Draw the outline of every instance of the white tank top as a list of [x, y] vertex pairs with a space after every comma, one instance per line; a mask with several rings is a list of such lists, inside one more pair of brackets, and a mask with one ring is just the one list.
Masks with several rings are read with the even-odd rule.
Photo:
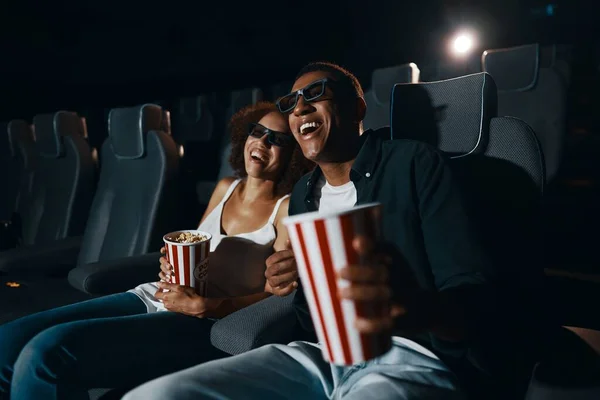
[[[230, 236], [222, 233], [221, 224], [224, 205], [242, 180], [238, 179], [231, 184], [220, 203], [216, 206], [200, 225], [197, 229], [210, 233], [212, 236], [210, 249], [208, 277], [208, 297], [233, 297], [249, 295], [264, 291], [265, 279], [264, 273], [266, 268], [265, 261], [273, 252], [273, 247], [276, 237], [276, 230], [274, 224], [280, 205], [287, 195], [278, 200], [266, 224], [254, 231]], [[164, 305], [153, 296], [158, 289], [155, 282], [140, 285], [129, 291], [137, 295], [146, 305], [149, 312], [165, 310]]]

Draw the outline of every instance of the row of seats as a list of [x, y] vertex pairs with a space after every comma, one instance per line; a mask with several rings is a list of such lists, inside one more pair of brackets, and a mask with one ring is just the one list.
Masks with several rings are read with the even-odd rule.
[[[567, 48], [560, 46], [542, 46], [533, 44], [512, 48], [486, 51], [483, 55], [446, 64], [438, 64], [433, 67], [426, 65], [419, 67], [413, 63], [374, 70], [370, 79], [365, 80], [366, 98], [368, 109], [365, 121], [366, 128], [375, 128], [389, 124], [390, 93], [393, 83], [426, 82], [442, 80], [484, 71], [490, 73], [497, 82], [499, 93], [499, 114], [519, 117], [529, 123], [537, 133], [545, 152], [548, 181], [554, 181], [561, 162], [566, 132], [566, 93], [570, 78]], [[197, 191], [205, 204], [207, 195], [216, 180], [227, 172], [226, 153], [226, 125], [231, 112], [246, 104], [263, 99], [273, 100], [289, 91], [292, 82], [282, 82], [263, 89], [251, 88], [226, 94], [214, 93], [180, 99], [172, 103], [166, 101], [164, 105], [172, 111], [172, 124], [173, 138], [185, 147], [186, 156], [182, 161], [182, 168], [193, 182], [201, 181]], [[103, 141], [107, 111], [93, 117], [86, 114], [90, 126], [91, 142], [97, 145]]]
[[[163, 232], [175, 227], [177, 221], [173, 215], [177, 207], [177, 193], [173, 186], [179, 169], [179, 154], [175, 143], [166, 131], [168, 115], [159, 106], [146, 104], [138, 107], [111, 110], [108, 120], [108, 138], [100, 149], [99, 173], [90, 148], [83, 136], [83, 120], [75, 113], [62, 111], [33, 117], [33, 127], [19, 121], [8, 123], [8, 133], [17, 158], [14, 169], [2, 172], [6, 175], [15, 174], [20, 181], [10, 191], [18, 194], [11, 225], [20, 240], [20, 247], [0, 252], [0, 272], [15, 275], [53, 275], [72, 268], [76, 263], [83, 264], [143, 254], [159, 247]], [[23, 162], [22, 154], [26, 154], [33, 162]]]
[[[3, 197], [3, 219], [8, 219], [11, 209], [21, 218], [12, 224], [21, 234], [23, 245], [40, 244], [82, 235], [94, 188], [94, 156], [85, 140], [87, 129], [86, 120], [74, 113], [60, 112], [34, 117], [33, 129], [23, 121], [12, 121], [7, 128], [8, 135], [4, 136], [10, 144], [8, 162], [14, 164], [20, 156], [21, 171], [14, 174], [2, 174], [8, 179], [18, 180], [7, 184], [9, 195]], [[482, 58], [482, 68], [492, 75], [498, 86], [498, 115], [518, 116], [534, 128], [544, 150], [546, 174], [551, 179], [558, 167], [564, 134], [564, 96], [569, 69], [546, 49], [534, 44], [508, 49], [485, 51]], [[241, 107], [289, 90], [289, 84], [280, 84], [266, 91], [256, 88], [232, 92], [229, 96], [227, 109], [220, 115], [214, 111], [219, 100], [214, 94], [182, 99], [173, 110], [173, 130], [176, 140], [183, 145], [178, 151], [179, 155], [186, 154], [181, 161], [180, 184], [177, 192], [190, 221], [198, 221], [202, 211], [195, 203], [207, 204], [216, 181], [232, 172], [228, 164], [229, 138], [223, 132], [231, 115]], [[390, 93], [395, 83], [416, 83], [420, 81], [420, 72], [415, 63], [375, 70], [365, 93], [368, 109], [365, 124], [368, 129], [389, 125]], [[110, 111], [108, 119], [108, 133], [112, 142], [124, 139], [114, 133], [125, 126], [127, 118], [150, 118], [147, 126], [171, 135], [170, 113], [161, 110], [161, 120], [152, 121], [152, 117], [128, 116], [132, 109]], [[454, 145], [454, 138], [443, 136], [429, 139], [444, 150]], [[448, 115], [447, 103], [435, 104], [436, 121]], [[455, 120], [456, 128], [465, 127], [466, 117]], [[483, 142], [479, 140], [469, 145], [473, 152]], [[144, 106], [141, 115], [146, 115], [154, 106]], [[61, 182], [53, 186], [43, 182]], [[23, 195], [17, 196], [17, 186]], [[129, 129], [136, 130], [132, 122]]]
[[[489, 73], [494, 79], [498, 88], [498, 114], [517, 117], [527, 122], [535, 131], [544, 151], [547, 177], [550, 182], [554, 179], [560, 166], [566, 134], [566, 94], [570, 77], [569, 65], [565, 60], [557, 58], [557, 46], [542, 48], [537, 43], [511, 48], [485, 51], [481, 58], [481, 71]], [[388, 124], [389, 118], [391, 86], [395, 83], [412, 83], [426, 81], [418, 67], [414, 63], [376, 70], [372, 73], [372, 82], [365, 95], [368, 107], [365, 123], [366, 128], [376, 128]], [[447, 71], [429, 76], [443, 79], [454, 78], [458, 72], [454, 69], [454, 74]], [[468, 66], [465, 70], [470, 73], [479, 72]]]

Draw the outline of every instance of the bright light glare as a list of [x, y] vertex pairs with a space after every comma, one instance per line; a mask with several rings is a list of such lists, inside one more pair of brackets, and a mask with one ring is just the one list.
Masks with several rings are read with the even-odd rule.
[[472, 35], [467, 33], [459, 33], [454, 39], [452, 43], [452, 48], [453, 52], [457, 55], [462, 55], [466, 54], [471, 51], [474, 46], [474, 40]]

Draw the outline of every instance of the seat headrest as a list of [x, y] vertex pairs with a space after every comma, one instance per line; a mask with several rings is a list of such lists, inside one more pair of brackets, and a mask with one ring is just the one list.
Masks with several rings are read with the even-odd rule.
[[64, 154], [63, 137], [67, 136], [76, 135], [83, 136], [82, 122], [76, 112], [59, 111], [55, 113], [42, 114], [36, 115], [33, 119], [36, 141], [37, 146], [40, 156], [48, 158], [59, 158]]
[[108, 121], [109, 140], [113, 151], [117, 158], [124, 159], [135, 159], [144, 157], [145, 153], [145, 135], [150, 131], [161, 131], [164, 126], [163, 122], [164, 116], [163, 112], [160, 106], [153, 104], [144, 104], [144, 105], [126, 108], [112, 109], [109, 114]]
[[487, 50], [483, 52], [482, 59], [482, 65], [483, 71], [489, 73], [495, 81], [500, 92], [507, 91], [525, 91], [530, 90], [536, 85], [540, 66], [540, 50], [538, 44], [530, 44], [516, 47], [501, 49]]
[[396, 83], [419, 83], [420, 71], [416, 64], [412, 63], [384, 68], [373, 71], [372, 76], [371, 89], [376, 101], [381, 104], [388, 104], [390, 98], [391, 90]]
[[12, 120], [7, 124], [8, 141], [11, 157], [21, 156], [26, 170], [29, 170], [33, 164], [35, 155], [35, 138], [32, 126], [27, 122], [23, 120]]
[[442, 81], [413, 84], [398, 84], [393, 87], [391, 110], [391, 125], [392, 137], [410, 139], [426, 142], [447, 153], [457, 156], [476, 153], [485, 149], [489, 135], [489, 121], [497, 115], [497, 90], [493, 79], [486, 73], [478, 73]]

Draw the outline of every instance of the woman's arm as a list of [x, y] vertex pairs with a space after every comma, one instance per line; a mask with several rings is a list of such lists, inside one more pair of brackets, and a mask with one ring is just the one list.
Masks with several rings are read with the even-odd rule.
[[276, 252], [288, 249], [290, 248], [288, 242], [289, 242], [289, 238], [287, 230], [283, 223], [283, 219], [287, 217], [288, 215], [289, 202], [290, 198], [284, 199], [281, 204], [274, 222], [276, 229], [276, 233], [277, 237], [275, 242], [273, 246], [274, 251]]

